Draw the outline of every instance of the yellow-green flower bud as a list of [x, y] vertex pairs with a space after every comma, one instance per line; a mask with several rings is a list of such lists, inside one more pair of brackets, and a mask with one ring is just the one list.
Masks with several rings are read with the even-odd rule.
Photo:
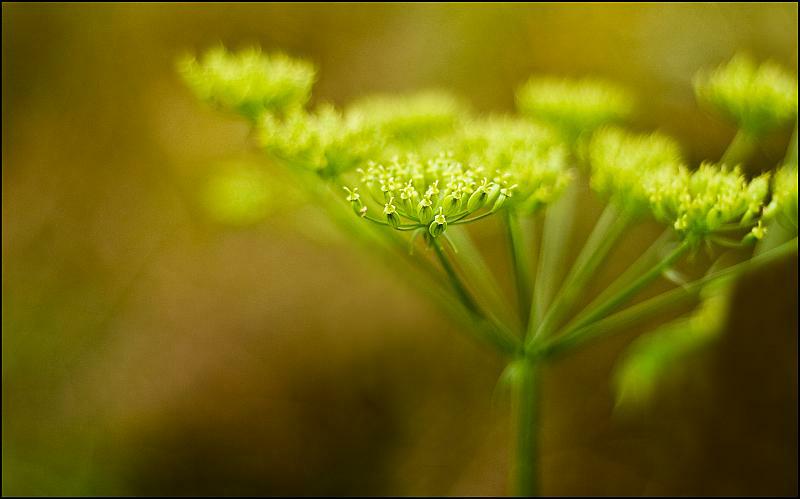
[[401, 204], [406, 213], [412, 213], [416, 210], [419, 199], [419, 195], [413, 185], [412, 181], [409, 181], [406, 187], [400, 190], [400, 194]]
[[452, 215], [458, 213], [460, 209], [461, 203], [461, 195], [454, 192], [447, 195], [443, 202], [443, 207], [445, 215]]
[[348, 193], [346, 200], [350, 203], [353, 210], [357, 215], [362, 216], [367, 212], [361, 209], [365, 209], [359, 195], [357, 186], [351, 190], [347, 187], [343, 187]]
[[428, 197], [424, 197], [418, 204], [417, 212], [420, 223], [425, 224], [429, 224], [433, 220], [434, 216], [431, 201]]
[[440, 206], [439, 213], [434, 217], [434, 221], [429, 225], [429, 232], [433, 237], [437, 237], [444, 233], [447, 229], [447, 225], [446, 216], [442, 213], [442, 209]]
[[501, 186], [495, 182], [488, 190], [488, 196], [486, 200], [486, 205], [494, 204], [498, 199], [500, 195], [501, 191]]
[[511, 191], [516, 186], [512, 186], [507, 188], [501, 188], [498, 197], [493, 206], [492, 211], [496, 211], [502, 208], [506, 202], [512, 195]]
[[389, 202], [385, 204], [383, 212], [386, 217], [388, 224], [394, 228], [398, 228], [401, 224], [400, 217], [396, 210], [396, 206], [392, 204], [393, 202], [393, 198], [390, 198]]
[[482, 184], [478, 187], [475, 190], [470, 196], [467, 203], [467, 209], [470, 213], [478, 210], [486, 205], [487, 200], [489, 196], [487, 184], [487, 180], [485, 178]]

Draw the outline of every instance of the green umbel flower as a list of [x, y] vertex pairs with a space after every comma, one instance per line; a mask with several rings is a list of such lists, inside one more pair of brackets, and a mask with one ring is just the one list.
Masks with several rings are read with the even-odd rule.
[[699, 102], [733, 122], [740, 128], [753, 135], [758, 136], [771, 130], [788, 124], [797, 116], [798, 90], [796, 77], [772, 62], [766, 62], [759, 65], [746, 56], [740, 55], [712, 71], [698, 73], [694, 81], [695, 91]]
[[703, 163], [698, 170], [691, 172], [684, 167], [673, 170], [659, 170], [645, 177], [645, 187], [649, 193], [651, 207], [656, 218], [672, 225], [676, 231], [693, 244], [699, 243], [717, 232], [732, 228], [751, 229], [751, 236], [757, 238], [763, 235], [763, 229], [760, 223], [760, 217], [769, 188], [769, 174], [764, 174], [748, 182], [737, 167], [732, 169], [724, 165]]
[[513, 196], [508, 198], [502, 195], [500, 201], [527, 213], [531, 213], [556, 199], [571, 180], [571, 176], [566, 167], [567, 151], [555, 135], [547, 129], [520, 119], [493, 117], [487, 119], [469, 122], [457, 137], [456, 155], [471, 164], [480, 165], [493, 174], [497, 183], [513, 192]]
[[357, 116], [345, 117], [331, 106], [323, 106], [315, 113], [299, 110], [290, 113], [283, 119], [270, 114], [264, 115], [259, 123], [258, 136], [261, 145], [272, 155], [295, 166], [314, 171], [325, 177], [334, 177], [342, 173], [366, 164], [366, 159], [375, 157], [381, 150], [384, 141], [377, 131], [369, 127]]
[[[373, 163], [360, 172], [362, 191], [367, 193], [375, 208], [371, 211], [365, 211], [366, 205], [354, 204], [354, 209], [363, 217], [382, 207], [382, 216], [376, 220], [396, 228], [406, 229], [428, 227], [433, 236], [442, 235], [448, 226], [473, 221], [505, 208], [534, 209], [552, 201], [571, 178], [563, 169], [563, 154], [551, 152], [530, 163], [493, 170], [486, 166], [486, 162], [461, 162], [452, 154], [443, 153], [433, 158], [425, 160], [412, 155], [383, 164]], [[348, 189], [348, 201], [361, 203], [361, 196], [355, 198], [353, 194], [359, 191]]]
[[645, 178], [658, 171], [663, 171], [665, 176], [678, 170], [682, 160], [679, 146], [673, 139], [659, 133], [644, 135], [630, 133], [617, 128], [604, 128], [593, 135], [588, 147], [588, 158], [591, 169], [591, 185], [594, 190], [614, 203], [633, 214], [641, 214], [649, 209], [650, 195], [645, 186]]
[[559, 130], [567, 140], [574, 141], [582, 134], [590, 132], [603, 125], [619, 122], [628, 118], [633, 112], [633, 98], [622, 88], [602, 80], [580, 79], [532, 78], [517, 91], [517, 105], [522, 113], [534, 119], [548, 124]]
[[[362, 192], [367, 193], [374, 206], [382, 209], [382, 215], [377, 219], [395, 228], [427, 228], [432, 222], [438, 226], [430, 230], [438, 235], [443, 233], [449, 223], [464, 221], [469, 215], [486, 207], [500, 196], [501, 186], [489, 178], [486, 170], [481, 167], [468, 166], [449, 155], [442, 154], [436, 157], [425, 160], [412, 155], [402, 160], [396, 159], [385, 164], [371, 163], [366, 169], [360, 170]], [[485, 202], [469, 207], [469, 199], [474, 192], [487, 192]], [[362, 209], [361, 216], [368, 216], [372, 211]], [[356, 192], [355, 188], [347, 192]]]
[[404, 96], [377, 95], [361, 99], [347, 108], [346, 115], [361, 121], [368, 127], [376, 129], [390, 141], [398, 141], [403, 145], [412, 146], [437, 138], [452, 132], [468, 112], [466, 106], [453, 96], [443, 92], [428, 91]]
[[798, 228], [798, 174], [796, 165], [785, 165], [777, 171], [773, 179], [772, 198], [764, 213], [766, 219], [774, 219], [788, 230], [793, 231], [796, 235]]
[[255, 48], [247, 49], [237, 53], [228, 52], [224, 47], [218, 47], [207, 52], [199, 59], [189, 55], [179, 62], [179, 70], [190, 89], [202, 100], [218, 107], [238, 113], [253, 121], [264, 113], [281, 113], [304, 106], [309, 99], [316, 72], [313, 65], [305, 61], [287, 56], [281, 53], [266, 54]]

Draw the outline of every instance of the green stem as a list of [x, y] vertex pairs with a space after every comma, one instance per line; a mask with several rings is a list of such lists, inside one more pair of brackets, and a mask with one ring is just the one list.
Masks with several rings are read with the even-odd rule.
[[731, 166], [744, 165], [756, 150], [757, 140], [740, 128], [737, 133], [721, 158], [721, 162]]
[[577, 329], [592, 323], [606, 315], [627, 301], [660, 276], [666, 269], [670, 267], [682, 257], [689, 249], [689, 242], [683, 242], [665, 258], [640, 277], [602, 303], [593, 302], [566, 328], [571, 329]]
[[537, 330], [535, 335], [529, 335], [529, 339], [533, 337], [543, 337], [550, 333], [568, 310], [579, 297], [581, 291], [627, 227], [630, 220], [626, 213], [620, 213], [613, 204], [609, 204], [601, 215], [564, 281], [564, 283], [548, 309]]
[[449, 279], [454, 290], [462, 302], [469, 311], [477, 315], [481, 315], [479, 307], [466, 288], [452, 266], [439, 241], [435, 238], [431, 238], [431, 247], [433, 247], [441, 265]]
[[513, 389], [512, 408], [516, 438], [515, 455], [512, 473], [513, 487], [512, 493], [516, 496], [528, 497], [537, 496], [539, 492], [539, 452], [541, 384], [540, 379], [540, 370], [537, 364], [521, 358], [517, 363]]
[[498, 314], [505, 324], [511, 324], [516, 321], [514, 312], [509, 305], [509, 300], [505, 297], [488, 264], [478, 248], [473, 241], [467, 229], [463, 227], [450, 227], [446, 233], [459, 252], [454, 258], [457, 264], [465, 273], [465, 278], [472, 288], [480, 291], [476, 299], [490, 310]]
[[519, 352], [520, 346], [518, 340], [500, 324], [485, 315], [467, 289], [455, 270], [437, 238], [429, 237], [430, 245], [434, 250], [439, 261], [449, 280], [452, 287], [462, 304], [474, 319], [477, 331], [483, 331], [489, 336], [485, 339], [492, 341], [504, 354], [515, 354]]
[[360, 217], [356, 216], [340, 194], [334, 191], [331, 185], [325, 182], [320, 182], [318, 177], [307, 175], [301, 170], [293, 168], [292, 172], [305, 181], [305, 185], [312, 186], [317, 194], [314, 199], [326, 208], [326, 213], [357, 242], [362, 244], [369, 255], [379, 258], [387, 267], [397, 270], [397, 274], [430, 297], [463, 327], [464, 331], [481, 342], [491, 344], [499, 354], [510, 356], [518, 353], [519, 346], [512, 333], [507, 332], [497, 321], [491, 322], [482, 316], [476, 317], [474, 309], [468, 308], [463, 300], [455, 299], [448, 286], [441, 282], [439, 270], [427, 259], [411, 256], [408, 250], [408, 241], [397, 232], [388, 228], [366, 223]]
[[519, 220], [514, 212], [511, 209], [507, 210], [505, 219], [511, 256], [511, 260], [515, 279], [515, 285], [519, 310], [520, 322], [524, 331], [527, 326], [530, 309], [529, 305], [531, 301], [531, 272], [529, 262], [529, 255], [525, 248], [524, 238]]
[[667, 241], [673, 236], [674, 232], [671, 228], [667, 228], [659, 237], [620, 275], [599, 294], [594, 300], [595, 303], [601, 303], [620, 290], [625, 285], [633, 280], [636, 276], [640, 275], [653, 265], [656, 260], [658, 254], [662, 249]]
[[537, 263], [536, 284], [534, 288], [528, 329], [529, 333], [536, 330], [552, 300], [557, 283], [561, 275], [567, 254], [566, 250], [571, 233], [578, 193], [577, 182], [572, 182], [567, 188], [562, 197], [547, 209], [541, 239], [541, 254]]
[[548, 341], [544, 342], [532, 353], [534, 357], [545, 357], [549, 359], [557, 356], [561, 356], [594, 339], [615, 333], [665, 310], [697, 296], [703, 287], [714, 281], [725, 279], [731, 279], [797, 252], [799, 239], [795, 238], [779, 246], [755, 256], [746, 261], [709, 274], [682, 287], [676, 288], [649, 299], [606, 318], [584, 326], [571, 328]]

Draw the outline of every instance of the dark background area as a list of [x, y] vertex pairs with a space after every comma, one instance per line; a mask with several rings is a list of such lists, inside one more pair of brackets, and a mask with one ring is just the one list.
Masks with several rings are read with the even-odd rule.
[[[444, 314], [329, 226], [323, 216], [273, 188], [271, 215], [252, 228], [230, 228], [209, 220], [195, 194], [208, 176], [232, 163], [260, 161], [249, 149], [245, 124], [198, 105], [174, 71], [177, 56], [221, 43], [234, 48], [255, 44], [311, 59], [321, 68], [314, 100], [343, 104], [366, 93], [442, 88], [464, 97], [479, 111], [513, 111], [513, 90], [532, 74], [593, 75], [616, 80], [637, 92], [640, 103], [634, 128], [659, 129], [680, 139], [692, 161], [719, 158], [733, 135], [732, 128], [696, 108], [691, 87], [692, 74], [743, 51], [797, 70], [797, 4], [479, 4], [475, 5], [361, 4], [2, 4], [2, 157], [3, 493], [16, 495], [145, 494], [338, 494], [503, 495], [510, 457], [506, 401], [494, 386], [503, 362], [456, 331]], [[615, 359], [636, 332], [615, 337], [546, 370], [542, 466], [544, 494], [678, 494], [797, 495], [797, 257], [740, 282], [726, 333], [714, 347], [684, 360], [651, 406], [624, 417], [616, 413], [609, 381]], [[620, 271], [660, 230], [644, 223], [614, 255], [600, 280]], [[768, 137], [750, 170], [770, 170], [783, 155], [790, 131]], [[599, 203], [588, 198], [575, 232], [585, 235], [596, 217]], [[486, 248], [497, 234], [490, 226], [477, 235]], [[502, 259], [503, 247], [489, 253]]]

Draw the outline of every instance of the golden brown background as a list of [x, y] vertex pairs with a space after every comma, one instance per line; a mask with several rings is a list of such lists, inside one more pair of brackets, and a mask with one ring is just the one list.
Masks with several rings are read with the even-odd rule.
[[[682, 140], [692, 159], [718, 158], [732, 135], [731, 128], [696, 109], [689, 81], [696, 69], [718, 63], [743, 50], [797, 70], [797, 4], [481, 5], [181, 4], [24, 5], [2, 4], [3, 359], [3, 494], [503, 494], [508, 470], [507, 401], [494, 388], [503, 363], [458, 333], [439, 311], [332, 229], [318, 212], [283, 200], [280, 187], [273, 192], [274, 214], [255, 227], [234, 229], [210, 221], [198, 204], [196, 192], [210, 171], [229, 161], [250, 161], [245, 124], [198, 105], [175, 76], [176, 57], [221, 43], [234, 48], [254, 43], [313, 59], [321, 68], [315, 99], [343, 103], [365, 93], [439, 87], [458, 93], [482, 111], [511, 111], [514, 90], [530, 73], [589, 74], [618, 80], [643, 96], [637, 127], [660, 128]], [[681, 364], [652, 407], [624, 417], [614, 416], [609, 377], [615, 360], [632, 333], [593, 347], [547, 370], [543, 427], [543, 492], [547, 494], [797, 494], [797, 258], [746, 280], [739, 286], [732, 323], [721, 343]], [[619, 269], [658, 230], [647, 226], [635, 231], [606, 273]], [[790, 131], [773, 135], [759, 153], [756, 169], [771, 168], [782, 155]], [[595, 202], [578, 225], [584, 235], [594, 216]]]

